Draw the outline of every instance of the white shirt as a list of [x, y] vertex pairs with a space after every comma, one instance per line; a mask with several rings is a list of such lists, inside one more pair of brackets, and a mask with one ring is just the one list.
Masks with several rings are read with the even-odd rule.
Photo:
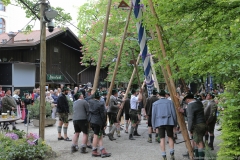
[[139, 102], [138, 101], [138, 97], [134, 96], [136, 95], [131, 95], [130, 103], [131, 109], [138, 110], [138, 106]]

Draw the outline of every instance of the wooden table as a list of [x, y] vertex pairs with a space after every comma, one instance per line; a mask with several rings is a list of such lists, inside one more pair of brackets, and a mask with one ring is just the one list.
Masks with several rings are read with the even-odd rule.
[[9, 130], [9, 129], [8, 125], [12, 122], [14, 122], [22, 118], [20, 117], [16, 117], [14, 118], [10, 117], [5, 119], [4, 118], [0, 118], [0, 125], [2, 123], [4, 124], [0, 126], [0, 128], [2, 132], [5, 131]]

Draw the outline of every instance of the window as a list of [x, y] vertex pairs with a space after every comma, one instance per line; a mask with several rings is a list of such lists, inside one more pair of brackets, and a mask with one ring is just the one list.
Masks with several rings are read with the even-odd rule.
[[4, 19], [0, 18], [0, 34], [5, 33], [5, 23]]
[[4, 6], [2, 1], [0, 0], [0, 11], [5, 11], [5, 6]]

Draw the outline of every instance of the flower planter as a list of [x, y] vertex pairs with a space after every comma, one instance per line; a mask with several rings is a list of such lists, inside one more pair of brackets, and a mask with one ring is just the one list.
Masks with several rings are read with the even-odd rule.
[[[56, 119], [46, 118], [45, 121], [45, 127], [49, 126], [53, 126], [56, 122]], [[37, 119], [33, 119], [33, 124], [35, 127], [39, 127], [39, 120]]]

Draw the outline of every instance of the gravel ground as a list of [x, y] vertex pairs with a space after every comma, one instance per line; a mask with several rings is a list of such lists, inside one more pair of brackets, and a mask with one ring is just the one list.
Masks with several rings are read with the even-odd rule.
[[[104, 139], [104, 146], [108, 152], [112, 153], [112, 156], [106, 159], [113, 160], [137, 160], [141, 159], [146, 160], [156, 160], [161, 159], [161, 154], [160, 147], [159, 143], [155, 142], [154, 139], [155, 135], [153, 133], [153, 143], [148, 143], [147, 140], [148, 137], [146, 120], [142, 120], [140, 125], [138, 131], [141, 136], [133, 138], [137, 139], [132, 141], [128, 139], [128, 134], [124, 133], [124, 131], [121, 132], [121, 137], [113, 136], [118, 140], [110, 141], [107, 136]], [[46, 143], [50, 145], [57, 154], [57, 158], [52, 158], [49, 160], [75, 160], [79, 159], [83, 160], [96, 159], [100, 159], [100, 157], [92, 157], [90, 148], [87, 154], [81, 154], [80, 152], [76, 152], [72, 154], [70, 150], [72, 142], [62, 141], [57, 141], [57, 129], [58, 119], [54, 126], [45, 128], [45, 139]], [[187, 150], [184, 142], [179, 144], [175, 144], [175, 159], [180, 160], [184, 159], [181, 153], [185, 153]], [[74, 134], [74, 130], [72, 121], [69, 122], [68, 135], [71, 140]], [[39, 128], [31, 125], [28, 129], [28, 133], [39, 133]], [[26, 128], [20, 119], [16, 125], [18, 129], [27, 131], [27, 126]], [[219, 149], [218, 145], [220, 141], [217, 137], [215, 140], [214, 145], [215, 147], [213, 152], [216, 153]], [[183, 138], [181, 134], [178, 134], [178, 138], [177, 142], [183, 141]], [[215, 131], [215, 135], [216, 137], [220, 135], [220, 131]], [[167, 145], [166, 149], [167, 153], [167, 157], [169, 157], [169, 149]], [[79, 146], [81, 143], [81, 139], [82, 135], [81, 133], [79, 140]], [[105, 131], [108, 132], [108, 127]], [[218, 129], [218, 126], [214, 127]]]

